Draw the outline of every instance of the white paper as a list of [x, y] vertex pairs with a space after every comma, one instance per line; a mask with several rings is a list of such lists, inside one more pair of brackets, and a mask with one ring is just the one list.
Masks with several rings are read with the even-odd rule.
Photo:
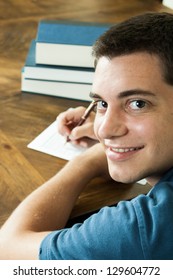
[[66, 141], [65, 137], [64, 137], [58, 133], [57, 128], [57, 124], [55, 120], [54, 122], [39, 135], [30, 143], [27, 147], [50, 155], [61, 158], [66, 160], [70, 160], [79, 154], [86, 150], [86, 148], [84, 148], [77, 146], [72, 145], [70, 142], [66, 143]]
[[138, 183], [142, 185], [145, 185], [147, 183], [146, 179], [143, 179], [137, 182]]

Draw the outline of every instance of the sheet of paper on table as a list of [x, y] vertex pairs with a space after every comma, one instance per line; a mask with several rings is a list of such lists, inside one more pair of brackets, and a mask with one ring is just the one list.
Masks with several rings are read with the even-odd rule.
[[31, 142], [28, 146], [28, 148], [30, 148], [50, 155], [61, 158], [66, 160], [70, 160], [77, 155], [86, 150], [86, 148], [84, 148], [72, 145], [70, 142], [66, 143], [66, 141], [65, 137], [64, 137], [58, 133], [56, 121], [55, 121], [48, 127]]
[[[29, 143], [27, 147], [32, 149], [38, 151], [57, 157], [67, 160], [70, 160], [79, 154], [85, 151], [87, 149], [81, 147], [72, 145], [70, 142], [66, 143], [66, 139], [61, 135], [59, 133], [58, 134], [56, 121], [55, 121], [49, 126], [30, 143]], [[137, 182], [141, 184], [143, 185], [146, 184], [146, 180], [144, 179]]]

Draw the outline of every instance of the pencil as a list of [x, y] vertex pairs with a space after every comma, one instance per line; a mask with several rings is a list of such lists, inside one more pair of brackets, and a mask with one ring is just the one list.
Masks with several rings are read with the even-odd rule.
[[[85, 111], [80, 120], [77, 124], [76, 127], [79, 126], [81, 126], [86, 120], [87, 119], [94, 108], [96, 104], [96, 101], [92, 101]], [[67, 136], [66, 141], [66, 143], [71, 141], [69, 137], [70, 136]]]

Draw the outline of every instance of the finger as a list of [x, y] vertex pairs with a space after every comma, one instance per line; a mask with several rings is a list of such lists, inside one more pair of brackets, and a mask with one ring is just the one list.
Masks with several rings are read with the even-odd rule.
[[62, 113], [60, 113], [57, 117], [56, 122], [57, 120], [57, 126], [58, 132], [62, 134], [62, 135], [66, 135], [66, 136], [70, 135], [72, 128], [73, 130], [73, 124], [72, 126], [73, 122], [74, 116], [75, 113], [73, 108], [71, 108], [66, 111]]
[[59, 116], [61, 115], [59, 115], [56, 120], [57, 126], [57, 131], [62, 135], [66, 136], [70, 135], [71, 131], [70, 127], [68, 126], [65, 120], [63, 115]]
[[72, 140], [79, 139], [85, 137], [91, 138], [92, 139], [96, 139], [96, 137], [94, 133], [93, 124], [93, 123], [88, 122], [90, 123], [83, 124], [82, 126], [78, 126], [73, 129], [70, 135], [70, 139], [74, 139]]
[[79, 121], [85, 110], [85, 107], [78, 107], [74, 109], [72, 108], [71, 108], [64, 112], [59, 114], [57, 118], [57, 128], [59, 132], [59, 133], [63, 134], [63, 135], [67, 133], [70, 134], [71, 131]]

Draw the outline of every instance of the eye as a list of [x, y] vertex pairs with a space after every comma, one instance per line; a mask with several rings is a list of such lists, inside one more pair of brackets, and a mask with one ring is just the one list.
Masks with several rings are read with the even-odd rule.
[[133, 110], [139, 110], [144, 108], [144, 106], [145, 108], [147, 104], [146, 101], [142, 100], [132, 100], [134, 101], [130, 101], [128, 105], [129, 108]]
[[97, 110], [105, 110], [106, 109], [108, 105], [105, 101], [101, 100], [99, 101], [97, 101], [96, 111]]

